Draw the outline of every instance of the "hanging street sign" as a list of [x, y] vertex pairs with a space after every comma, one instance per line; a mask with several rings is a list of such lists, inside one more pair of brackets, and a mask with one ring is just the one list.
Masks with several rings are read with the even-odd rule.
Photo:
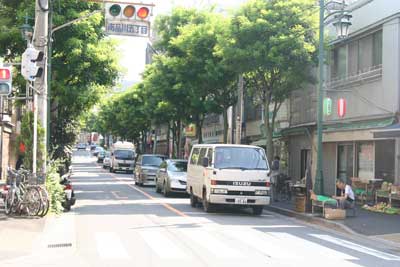
[[110, 20], [106, 19], [106, 26], [105, 24], [106, 33], [112, 35], [137, 36], [135, 37], [149, 37], [150, 35], [150, 23], [145, 21], [128, 21], [114, 20]]
[[114, 35], [119, 35], [141, 37], [150, 37], [150, 18], [152, 14], [154, 4], [135, 3], [123, 2], [105, 2], [105, 29], [107, 34]]
[[342, 98], [340, 98], [339, 100], [338, 98], [337, 107], [337, 113], [340, 118], [343, 118], [345, 116], [346, 112], [346, 100]]
[[332, 113], [332, 99], [328, 97], [324, 99], [323, 104], [323, 114], [326, 116], [330, 116]]

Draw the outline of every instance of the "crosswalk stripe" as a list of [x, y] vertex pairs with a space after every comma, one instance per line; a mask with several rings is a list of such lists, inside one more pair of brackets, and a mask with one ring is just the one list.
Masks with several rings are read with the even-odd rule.
[[288, 233], [278, 232], [267, 232], [266, 235], [271, 236], [273, 240], [270, 241], [282, 247], [291, 248], [298, 253], [310, 258], [317, 260], [335, 259], [338, 260], [357, 260], [358, 258], [352, 256], [326, 247], [308, 240]]
[[141, 237], [152, 250], [155, 253], [161, 258], [168, 259], [182, 259], [187, 257], [184, 251], [177, 246], [170, 238], [166, 236], [164, 231], [159, 231], [152, 229], [154, 230], [140, 230], [139, 233]]
[[348, 241], [334, 237], [328, 235], [310, 234], [310, 235], [319, 239], [333, 243], [340, 246], [344, 247], [373, 256], [383, 259], [388, 260], [400, 261], [400, 257], [398, 256], [383, 252], [370, 248], [361, 245]]
[[204, 229], [180, 229], [179, 231], [181, 232], [188, 238], [198, 245], [199, 245], [218, 258], [224, 258], [233, 259], [242, 258], [246, 257], [239, 251], [229, 246], [228, 242], [223, 242], [212, 235], [208, 230], [203, 228]]
[[116, 233], [110, 232], [99, 232], [95, 234], [95, 235], [97, 250], [100, 257], [100, 258], [104, 259], [113, 260], [121, 260], [128, 259], [130, 258], [127, 252], [122, 244], [120, 239], [117, 235]]

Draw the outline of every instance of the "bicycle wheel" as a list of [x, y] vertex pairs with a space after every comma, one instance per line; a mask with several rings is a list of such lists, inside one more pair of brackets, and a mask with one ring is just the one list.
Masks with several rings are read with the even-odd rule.
[[48, 212], [50, 207], [50, 203], [48, 193], [46, 189], [41, 186], [38, 187], [40, 193], [41, 199], [41, 209], [38, 215], [41, 217], [42, 217], [46, 216]]
[[5, 207], [5, 211], [6, 215], [10, 215], [12, 213], [14, 202], [15, 197], [14, 194], [10, 188], [6, 196], [4, 203]]
[[24, 198], [24, 202], [27, 212], [28, 215], [30, 216], [34, 216], [38, 215], [41, 210], [42, 203], [40, 194], [39, 190], [35, 187], [29, 187], [26, 192]]

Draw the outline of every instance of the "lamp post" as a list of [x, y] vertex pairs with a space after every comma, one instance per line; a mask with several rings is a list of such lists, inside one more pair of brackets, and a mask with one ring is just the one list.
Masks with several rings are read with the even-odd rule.
[[[317, 161], [315, 181], [314, 189], [316, 193], [323, 194], [323, 145], [322, 141], [323, 127], [323, 95], [324, 73], [324, 26], [329, 23], [328, 18], [334, 15], [333, 26], [335, 26], [337, 33], [337, 37], [341, 39], [347, 37], [349, 28], [351, 24], [350, 20], [351, 16], [349, 13], [344, 10], [345, 5], [345, 1], [340, 2], [336, 1], [330, 1], [325, 4], [325, 0], [319, 0], [319, 51], [318, 60], [319, 70], [318, 68], [319, 75], [319, 79], [317, 91]], [[325, 17], [325, 10], [331, 5], [335, 6], [339, 5], [340, 7]]]
[[33, 27], [27, 23], [29, 18], [27, 15], [23, 18], [25, 18], [25, 22], [21, 27], [20, 25], [21, 34], [22, 38], [26, 40], [28, 45], [30, 44], [33, 33]]

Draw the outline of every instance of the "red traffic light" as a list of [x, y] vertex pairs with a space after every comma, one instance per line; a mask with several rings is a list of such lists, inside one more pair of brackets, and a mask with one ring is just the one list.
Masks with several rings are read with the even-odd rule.
[[10, 69], [6, 68], [0, 68], [0, 79], [3, 80], [9, 80], [11, 75]]
[[146, 7], [142, 7], [138, 10], [137, 15], [140, 19], [146, 19], [148, 16], [150, 12], [148, 8]]

